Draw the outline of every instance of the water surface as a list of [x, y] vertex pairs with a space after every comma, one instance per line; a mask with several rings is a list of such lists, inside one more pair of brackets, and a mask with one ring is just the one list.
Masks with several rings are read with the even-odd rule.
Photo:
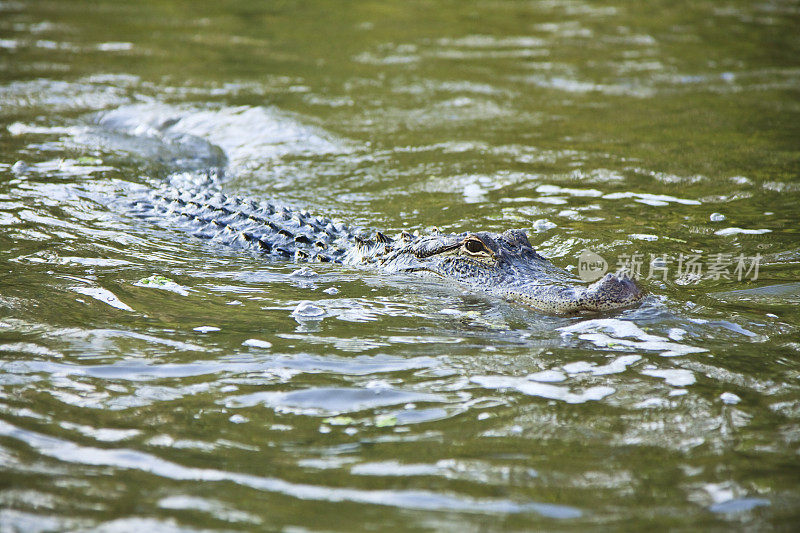
[[[0, 531], [100, 530], [484, 530], [645, 528], [790, 530], [800, 518], [800, 311], [800, 250], [797, 229], [800, 194], [800, 4], [775, 2], [554, 2], [269, 2], [0, 2], [0, 417]], [[641, 284], [650, 294], [640, 307], [608, 315], [556, 317], [427, 280], [332, 265], [303, 266], [229, 249], [132, 216], [123, 201], [144, 187], [199, 178], [211, 171], [224, 192], [273, 200], [385, 232], [525, 229], [537, 251], [575, 273], [583, 250], [597, 253], [615, 271], [622, 260], [642, 255]], [[307, 300], [321, 313], [292, 313]], [[685, 271], [690, 256], [697, 256], [703, 271]]]

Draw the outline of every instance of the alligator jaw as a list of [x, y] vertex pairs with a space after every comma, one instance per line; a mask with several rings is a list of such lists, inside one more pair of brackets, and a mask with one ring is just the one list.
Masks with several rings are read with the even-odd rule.
[[600, 312], [620, 309], [632, 306], [639, 303], [644, 295], [635, 282], [625, 276], [618, 277], [612, 274], [608, 274], [589, 286], [558, 284], [543, 284], [539, 285], [499, 289], [497, 293], [504, 298], [526, 304], [544, 313], [558, 315], [565, 315], [586, 312]]

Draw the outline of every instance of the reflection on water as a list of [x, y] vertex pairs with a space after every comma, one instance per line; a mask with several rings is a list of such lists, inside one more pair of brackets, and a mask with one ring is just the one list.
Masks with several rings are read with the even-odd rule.
[[[797, 519], [800, 426], [797, 210], [799, 47], [795, 2], [666, 3], [482, 2], [420, 6], [412, 2], [359, 2], [336, 8], [320, 2], [186, 6], [166, 1], [147, 4], [0, 2], [0, 379], [0, 530], [334, 529], [497, 529], [633, 527], [788, 529]], [[575, 273], [578, 256], [587, 249], [616, 269], [618, 258], [642, 253], [645, 279], [652, 254], [670, 274], [639, 281], [650, 293], [641, 306], [611, 315], [555, 318], [430, 280], [324, 264], [298, 265], [226, 248], [132, 216], [125, 200], [163, 182], [189, 183], [287, 204], [384, 232], [525, 229], [538, 251]], [[761, 257], [758, 277], [679, 275], [680, 255]]]

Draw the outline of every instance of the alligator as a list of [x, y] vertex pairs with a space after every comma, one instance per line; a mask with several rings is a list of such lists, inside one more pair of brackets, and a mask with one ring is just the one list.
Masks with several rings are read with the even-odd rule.
[[233, 246], [257, 250], [266, 254], [300, 262], [331, 262], [346, 265], [373, 265], [389, 272], [410, 272], [430, 275], [512, 301], [523, 303], [543, 313], [559, 315], [612, 310], [633, 306], [642, 300], [642, 292], [630, 278], [609, 273], [591, 285], [584, 285], [567, 271], [556, 267], [533, 249], [524, 230], [513, 230], [497, 233], [483, 231], [447, 234], [436, 231], [426, 234], [403, 232], [392, 238], [380, 232], [365, 232], [321, 216], [269, 202], [230, 196], [211, 190], [166, 185], [146, 192], [128, 203], [136, 214], [162, 225], [177, 226], [197, 236]]

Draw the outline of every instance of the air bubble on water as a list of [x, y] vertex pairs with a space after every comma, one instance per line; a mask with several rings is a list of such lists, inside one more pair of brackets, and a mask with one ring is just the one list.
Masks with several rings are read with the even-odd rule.
[[319, 276], [313, 269], [304, 266], [304, 267], [298, 269], [294, 271], [290, 274], [290, 277], [300, 277], [309, 278]]
[[533, 222], [533, 229], [538, 232], [543, 232], [557, 227], [556, 224], [546, 219], [540, 219]]
[[243, 341], [242, 344], [243, 346], [259, 348], [269, 348], [273, 345], [270, 342], [258, 339], [253, 338]]
[[213, 326], [199, 326], [194, 328], [193, 329], [193, 330], [201, 333], [206, 333], [219, 331], [222, 329], [221, 328]]
[[300, 302], [293, 311], [292, 315], [296, 318], [300, 319], [305, 318], [319, 318], [325, 315], [325, 310], [319, 306], [310, 301], [305, 300]]
[[13, 164], [11, 168], [12, 173], [16, 174], [17, 175], [22, 174], [29, 170], [29, 166], [23, 161], [20, 160]]
[[720, 396], [721, 401], [726, 404], [731, 405], [737, 404], [742, 400], [739, 396], [733, 393], [727, 392], [723, 392]]

